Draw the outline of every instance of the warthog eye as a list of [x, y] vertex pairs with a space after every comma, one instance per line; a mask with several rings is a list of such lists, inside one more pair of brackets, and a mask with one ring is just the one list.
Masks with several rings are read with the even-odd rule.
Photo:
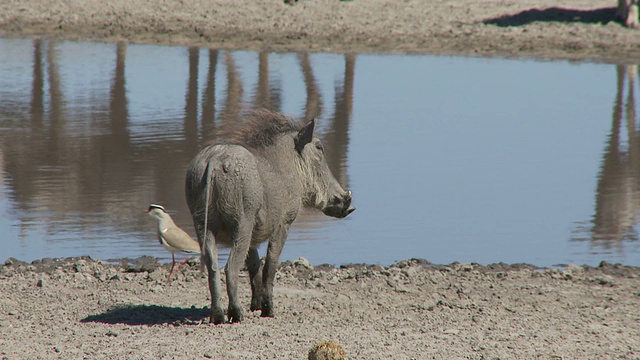
[[324, 152], [323, 146], [322, 144], [318, 142], [315, 146], [317, 150], [318, 149], [320, 152]]

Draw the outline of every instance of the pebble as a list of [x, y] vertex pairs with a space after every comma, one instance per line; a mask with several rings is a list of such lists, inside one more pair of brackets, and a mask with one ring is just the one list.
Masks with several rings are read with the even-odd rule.
[[600, 285], [611, 285], [611, 286], [615, 284], [615, 281], [613, 277], [609, 275], [600, 275], [602, 276], [597, 276], [592, 279], [592, 281]]
[[155, 286], [148, 289], [152, 292], [157, 293], [163, 293], [166, 291], [160, 286]]

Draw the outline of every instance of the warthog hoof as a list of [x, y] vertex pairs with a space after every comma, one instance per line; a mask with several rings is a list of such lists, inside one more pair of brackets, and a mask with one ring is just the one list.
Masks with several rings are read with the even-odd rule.
[[217, 324], [215, 325], [220, 324], [225, 322], [225, 315], [221, 308], [217, 308], [219, 309], [212, 309], [210, 317], [210, 323]]
[[274, 317], [272, 302], [264, 301], [261, 308], [261, 317]]
[[230, 322], [241, 322], [244, 318], [242, 310], [239, 306], [235, 305], [231, 305], [233, 306], [229, 306], [228, 313], [228, 317]]
[[250, 311], [254, 311], [261, 310], [261, 300], [259, 296], [257, 297], [253, 297], [251, 301]]

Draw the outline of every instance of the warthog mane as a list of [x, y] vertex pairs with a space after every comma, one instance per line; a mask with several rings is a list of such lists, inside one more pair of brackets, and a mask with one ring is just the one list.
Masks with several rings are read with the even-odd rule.
[[300, 119], [296, 119], [288, 117], [280, 113], [273, 112], [265, 109], [258, 109], [250, 112], [240, 120], [236, 122], [226, 123], [222, 126], [215, 141], [216, 144], [234, 144], [241, 145], [248, 148], [259, 149], [273, 145], [278, 137], [286, 133], [300, 131], [304, 125], [304, 121]]

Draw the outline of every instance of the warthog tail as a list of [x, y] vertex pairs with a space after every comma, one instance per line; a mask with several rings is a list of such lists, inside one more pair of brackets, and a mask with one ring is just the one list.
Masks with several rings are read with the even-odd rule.
[[204, 268], [205, 260], [205, 244], [207, 240], [208, 228], [208, 222], [209, 204], [211, 192], [211, 180], [212, 174], [211, 167], [211, 163], [207, 161], [207, 165], [204, 172], [205, 180], [205, 185], [206, 189], [205, 192], [204, 221], [204, 225], [203, 236], [201, 236], [203, 242], [201, 246], [201, 270], [205, 269]]

